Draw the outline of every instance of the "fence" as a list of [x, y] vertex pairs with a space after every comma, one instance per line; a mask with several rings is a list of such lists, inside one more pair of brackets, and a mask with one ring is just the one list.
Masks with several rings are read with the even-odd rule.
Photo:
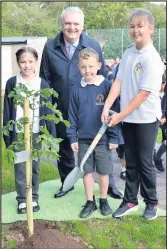
[[[99, 41], [100, 44], [102, 48], [105, 58], [106, 59], [114, 58], [116, 56], [121, 57], [122, 54], [132, 42], [131, 38], [130, 40], [128, 29], [88, 29], [86, 31], [89, 36]], [[162, 57], [166, 58], [166, 29], [164, 28], [155, 29], [153, 36], [153, 41], [154, 45], [159, 53], [160, 53]]]

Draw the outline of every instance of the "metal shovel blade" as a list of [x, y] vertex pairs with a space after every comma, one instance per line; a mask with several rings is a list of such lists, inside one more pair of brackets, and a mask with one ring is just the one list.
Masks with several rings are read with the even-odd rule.
[[76, 166], [68, 175], [65, 180], [63, 186], [63, 191], [67, 191], [72, 187], [73, 187], [76, 182], [83, 176], [85, 172], [80, 169], [80, 168]]

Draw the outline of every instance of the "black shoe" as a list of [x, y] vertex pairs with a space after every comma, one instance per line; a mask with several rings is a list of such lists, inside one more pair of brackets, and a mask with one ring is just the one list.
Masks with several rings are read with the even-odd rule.
[[111, 208], [108, 203], [107, 199], [101, 199], [100, 197], [99, 201], [100, 205], [100, 211], [103, 216], [106, 216], [113, 213], [112, 209]]
[[126, 171], [124, 171], [120, 173], [120, 177], [122, 180], [126, 180]]
[[33, 206], [33, 212], [38, 212], [40, 209], [40, 207], [37, 201], [35, 206]]
[[86, 203], [83, 207], [84, 207], [80, 213], [79, 216], [81, 218], [86, 218], [90, 216], [96, 209], [97, 211], [96, 201], [95, 203], [95, 199], [93, 196], [93, 201], [88, 200]]
[[22, 202], [18, 203], [17, 213], [20, 214], [25, 214], [27, 212], [26, 203], [25, 202]]
[[54, 198], [59, 198], [64, 196], [69, 192], [73, 190], [74, 190], [74, 186], [72, 187], [67, 191], [63, 191], [62, 188], [62, 186], [54, 196]]
[[119, 192], [119, 190], [115, 187], [108, 187], [108, 189], [107, 193], [112, 197], [116, 199], [123, 199], [123, 196], [121, 192]]
[[132, 212], [137, 211], [139, 207], [138, 204], [130, 203], [126, 202], [122, 202], [119, 208], [114, 212], [112, 216], [115, 218], [118, 218], [128, 214], [128, 213]]
[[146, 208], [145, 209], [142, 217], [148, 220], [152, 220], [157, 218], [157, 204], [152, 204], [148, 203], [150, 204], [146, 204]]
[[161, 173], [165, 171], [165, 169], [162, 163], [162, 159], [157, 160], [156, 157], [156, 155], [154, 158], [155, 168], [157, 172]]

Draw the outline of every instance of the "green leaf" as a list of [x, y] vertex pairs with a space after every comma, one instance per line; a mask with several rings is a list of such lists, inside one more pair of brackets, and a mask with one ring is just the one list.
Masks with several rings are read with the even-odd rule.
[[13, 124], [9, 125], [8, 129], [11, 131], [13, 131]]
[[5, 136], [9, 136], [9, 131], [8, 130], [4, 130], [3, 133]]
[[63, 120], [63, 124], [64, 123], [66, 127], [70, 127], [70, 122], [66, 120]]
[[21, 124], [17, 123], [16, 125], [18, 130], [21, 131], [22, 131], [23, 128]]
[[40, 131], [49, 136], [50, 136], [50, 134], [48, 130], [47, 131], [46, 127], [42, 126], [40, 126]]
[[16, 158], [15, 152], [13, 152], [13, 151], [9, 149], [4, 149], [6, 150], [3, 150], [4, 155], [6, 159], [10, 166], [11, 163], [14, 163], [15, 158]]

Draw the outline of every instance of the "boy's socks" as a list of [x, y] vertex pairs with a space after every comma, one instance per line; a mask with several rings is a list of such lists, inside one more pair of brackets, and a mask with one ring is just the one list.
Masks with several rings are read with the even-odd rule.
[[126, 172], [126, 168], [121, 168], [121, 172]]
[[122, 172], [126, 171], [126, 163], [125, 159], [122, 159], [121, 162], [122, 166], [121, 164], [121, 170]]
[[122, 180], [126, 180], [126, 170], [122, 171], [121, 170], [120, 177]]
[[127, 179], [126, 178], [126, 163], [125, 159], [122, 159], [121, 162], [122, 163], [121, 168], [120, 178], [123, 180]]

